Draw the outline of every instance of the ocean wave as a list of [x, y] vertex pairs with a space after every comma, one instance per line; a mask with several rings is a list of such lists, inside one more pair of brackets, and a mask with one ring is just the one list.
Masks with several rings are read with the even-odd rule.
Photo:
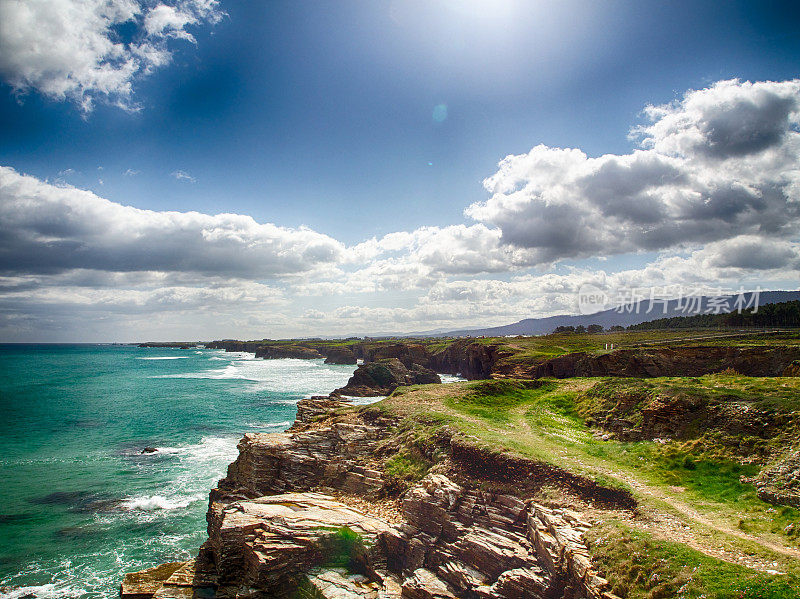
[[48, 599], [80, 597], [88, 594], [85, 589], [59, 585], [52, 583], [34, 586], [25, 586], [3, 590], [0, 590], [0, 599], [27, 599], [33, 597], [39, 599]]
[[447, 384], [452, 383], [465, 381], [468, 380], [458, 375], [440, 374], [440, 378], [443, 384]]
[[164, 356], [162, 357], [138, 357], [135, 359], [142, 360], [169, 360], [188, 359], [188, 356]]
[[246, 354], [239, 356], [229, 353], [231, 362], [227, 366], [194, 372], [155, 375], [151, 378], [232, 380], [248, 383], [242, 390], [248, 392], [265, 392], [294, 393], [301, 397], [317, 394], [325, 394], [344, 385], [352, 374], [352, 367], [337, 365], [325, 365], [322, 359], [314, 360], [289, 359], [265, 360]]
[[178, 446], [170, 446], [156, 447], [157, 452], [169, 454], [185, 454], [191, 459], [203, 461], [225, 458], [229, 457], [233, 450], [235, 458], [235, 449], [237, 438], [232, 436], [215, 437], [205, 436], [197, 443]]
[[205, 499], [204, 495], [198, 494], [190, 497], [171, 498], [172, 499], [159, 495], [155, 495], [129, 498], [122, 501], [121, 505], [124, 509], [131, 510], [151, 511], [160, 510], [170, 510], [186, 508], [193, 503]]
[[292, 421], [281, 421], [283, 422], [271, 423], [249, 422], [245, 425], [252, 428], [280, 428], [282, 429], [287, 428], [293, 424]]

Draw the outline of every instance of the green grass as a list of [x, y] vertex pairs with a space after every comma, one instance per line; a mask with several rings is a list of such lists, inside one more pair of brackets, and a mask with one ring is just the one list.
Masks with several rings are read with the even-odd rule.
[[499, 423], [505, 423], [511, 419], [510, 410], [521, 405], [532, 402], [556, 388], [556, 383], [542, 383], [538, 381], [482, 381], [471, 386], [467, 393], [460, 395], [456, 395], [446, 400], [446, 404], [456, 411]]
[[[414, 432], [414, 438], [423, 444], [445, 425], [477, 438], [475, 443], [549, 463], [592, 478], [604, 486], [624, 486], [632, 479], [658, 490], [661, 495], [637, 498], [657, 511], [682, 519], [683, 513], [662, 500], [669, 497], [692, 507], [713, 523], [769, 541], [799, 547], [800, 509], [773, 506], [758, 499], [754, 486], [739, 479], [756, 475], [768, 455], [797, 440], [794, 426], [800, 414], [800, 378], [753, 378], [731, 375], [714, 375], [695, 378], [677, 377], [654, 379], [575, 379], [528, 381], [498, 380], [400, 389], [390, 398], [367, 408], [402, 417], [399, 429]], [[603, 412], [641, 422], [641, 410], [659, 398], [679, 398], [692, 402], [719, 404], [734, 402], [771, 414], [781, 426], [775, 439], [756, 438], [735, 432], [695, 429], [687, 439], [625, 442], [609, 438], [604, 440], [583, 420], [587, 416], [599, 422], [598, 414]], [[661, 583], [636, 581], [636, 572], [625, 574], [627, 583], [636, 586], [630, 597], [700, 597], [705, 592], [707, 597], [792, 597], [778, 578], [766, 576], [752, 579], [734, 595], [725, 595], [742, 572], [753, 574], [749, 569], [729, 570], [719, 562], [676, 543], [672, 549], [659, 552]], [[725, 546], [743, 553], [754, 553], [796, 576], [800, 574], [800, 564], [749, 541], [744, 541], [690, 519], [692, 532], [713, 546]], [[663, 592], [668, 577], [681, 574], [684, 563], [692, 563], [706, 574], [696, 576], [682, 595]], [[390, 463], [397, 473], [405, 475], [412, 469], [403, 456]]]
[[791, 574], [780, 576], [757, 573], [745, 567], [710, 557], [681, 543], [659, 540], [641, 531], [616, 523], [608, 523], [592, 528], [587, 534], [593, 561], [608, 580], [616, 594], [631, 599], [687, 599], [691, 598], [718, 599], [787, 599], [800, 597], [800, 577]]
[[325, 568], [344, 568], [352, 572], [357, 572], [364, 566], [362, 557], [366, 551], [365, 543], [360, 534], [345, 526], [334, 530], [332, 534], [322, 539], [321, 554], [321, 566]]
[[407, 482], [414, 482], [423, 478], [427, 473], [431, 466], [431, 462], [414, 447], [405, 449], [391, 457], [385, 462], [384, 471], [388, 477]]

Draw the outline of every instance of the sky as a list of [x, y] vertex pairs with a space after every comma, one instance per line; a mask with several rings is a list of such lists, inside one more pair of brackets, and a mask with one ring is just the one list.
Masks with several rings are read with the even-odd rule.
[[629, 293], [668, 295], [733, 292], [739, 289], [798, 289], [800, 270], [800, 14], [790, 2], [544, 2], [529, 0], [344, 0], [332, 2], [201, 0], [0, 0], [0, 342], [76, 342], [353, 335], [475, 328], [576, 311], [580, 289], [601, 289], [610, 299]]

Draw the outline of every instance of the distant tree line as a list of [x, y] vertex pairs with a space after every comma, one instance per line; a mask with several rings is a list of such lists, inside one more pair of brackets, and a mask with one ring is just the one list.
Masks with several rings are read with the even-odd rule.
[[627, 330], [684, 329], [708, 328], [783, 327], [795, 327], [800, 326], [800, 301], [791, 301], [760, 306], [756, 309], [752, 308], [746, 310], [720, 314], [700, 314], [688, 316], [665, 318], [628, 326]]
[[[580, 334], [587, 333], [592, 334], [601, 333], [605, 330], [603, 326], [598, 324], [591, 324], [586, 327], [582, 325], [574, 326], [558, 326], [554, 331], [555, 334], [575, 333]], [[624, 330], [624, 327], [617, 325], [609, 328], [608, 331], [620, 331]]]

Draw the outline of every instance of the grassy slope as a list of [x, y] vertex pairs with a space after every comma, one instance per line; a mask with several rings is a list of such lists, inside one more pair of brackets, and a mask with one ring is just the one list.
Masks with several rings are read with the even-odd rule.
[[[485, 444], [591, 476], [601, 482], [631, 487], [645, 514], [665, 514], [706, 553], [750, 556], [759, 564], [771, 564], [787, 576], [771, 576], [716, 559], [682, 544], [663, 540], [671, 531], [655, 529], [655, 538], [638, 530], [623, 518], [597, 528], [593, 546], [594, 557], [621, 593], [633, 597], [800, 597], [800, 560], [772, 550], [777, 547], [798, 548], [798, 511], [791, 508], [776, 508], [757, 499], [753, 486], [740, 482], [739, 476], [756, 474], [760, 465], [745, 461], [730, 439], [705, 434], [688, 441], [628, 442], [604, 440], [587, 427], [582, 416], [609, 408], [616, 395], [641, 394], [643, 405], [654, 395], [692, 393], [713, 401], [734, 401], [789, 414], [792, 425], [800, 411], [800, 379], [754, 379], [723, 374], [691, 379], [573, 379], [547, 382], [535, 389], [530, 382], [490, 381], [401, 389], [374, 408], [404, 417], [400, 428], [422, 438], [447, 424], [479, 439]], [[405, 451], [388, 464], [400, 477], [420, 477], [429, 463], [413, 451]], [[636, 558], [621, 559], [632, 545], [639, 548]], [[765, 447], [762, 456], [779, 447]]]

